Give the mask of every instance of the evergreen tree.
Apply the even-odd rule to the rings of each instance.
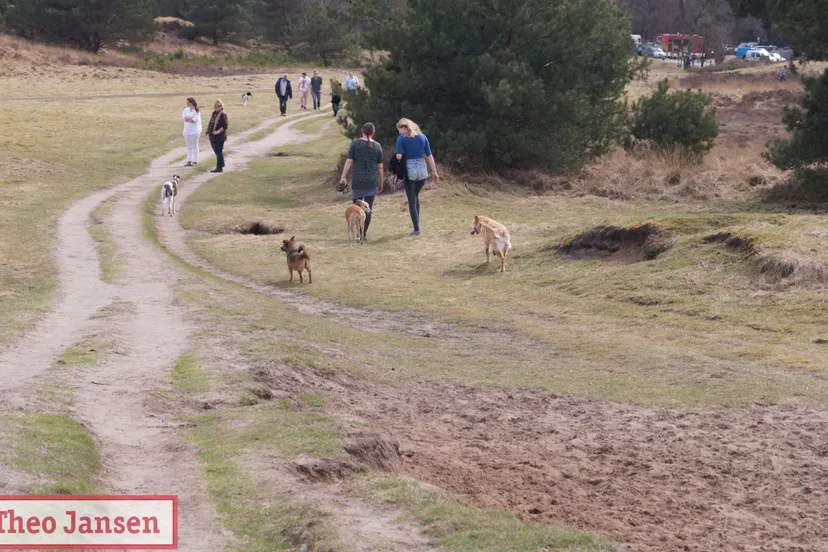
[[[365,88],[347,98],[347,115],[342,122],[350,136],[358,136],[360,126],[368,120],[377,124],[378,140],[393,143],[397,135],[394,122],[405,116],[417,122],[428,135],[438,159],[484,168],[537,167],[563,171],[579,168],[591,156],[602,153],[619,135],[623,105],[618,101],[632,76],[630,23],[615,0],[487,0],[466,3],[454,0],[410,0],[406,13],[394,12],[365,35],[369,47],[390,53],[386,59],[364,71]]]
[[[186,19],[194,23],[196,29],[189,36],[193,38],[198,35],[207,36],[216,46],[221,41],[244,38],[251,33],[251,0],[192,0],[189,4],[189,10],[186,15]]]
[[[348,36],[349,22],[348,18],[331,6],[330,0],[315,0],[299,16],[292,18],[289,28],[285,36],[285,42],[289,45],[291,54],[302,59],[321,59],[326,67],[330,65],[332,59],[341,58],[345,52],[352,44]]]
[[[105,43],[121,39],[140,39],[150,37],[155,28],[153,20],[156,13],[156,0],[17,0],[8,8],[7,25],[26,37],[56,42],[67,42],[96,53]]]
[[[703,92],[690,90],[670,92],[668,80],[664,79],[658,86],[656,91],[652,96],[641,98],[633,104],[631,119],[631,135],[638,140],[649,140],[658,147],[664,149],[679,148],[695,156],[701,156],[712,148],[719,131],[715,107],[712,96]]]
[[[793,169],[800,182],[818,186],[824,189],[828,179],[828,74],[828,69],[818,78],[802,78],[807,93],[800,106],[785,109],[782,122],[791,133],[789,139],[776,139],[770,144],[765,153],[766,158],[781,169]],[[776,26],[789,38],[796,50],[807,55],[808,59],[814,61],[828,59],[828,8],[823,0],[729,0],[738,15],[752,15],[762,18],[767,24]]]

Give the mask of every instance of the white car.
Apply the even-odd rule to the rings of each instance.
[[[771,62],[784,62],[788,60],[778,53],[774,52],[769,52]]]
[[[748,51],[745,55],[744,59],[748,62],[758,62],[771,61],[771,54],[764,49],[753,49]]]

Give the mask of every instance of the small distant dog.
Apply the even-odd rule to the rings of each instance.
[[[507,252],[512,248],[509,231],[505,226],[487,217],[478,215],[474,217],[473,226],[471,233],[473,235],[478,234],[482,236],[484,241],[487,263],[490,263],[492,252],[499,256],[501,260],[501,267],[500,272],[505,272],[505,265]]]
[[[348,240],[351,244],[353,239],[360,244],[364,244],[364,226],[367,214],[372,213],[368,203],[362,200],[355,200],[353,204],[347,207],[345,212],[345,216],[348,228]]]
[[[248,102],[249,97],[253,96],[252,95],[252,93],[248,91],[242,94],[242,100],[243,106],[246,106]]]
[[[174,175],[171,180],[164,183],[161,189],[161,216],[164,216],[164,208],[167,207],[168,214],[169,213],[171,217],[175,212],[175,200],[177,195],[180,182],[180,178],[178,175]]]
[[[280,249],[286,253],[287,264],[290,275],[289,281],[293,281],[293,274],[295,270],[299,273],[300,283],[303,283],[303,270],[307,270],[310,284],[312,283],[312,270],[309,255],[306,246],[295,242],[295,236],[287,240],[283,240],[283,245]]]

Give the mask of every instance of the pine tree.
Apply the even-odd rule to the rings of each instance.
[[[251,18],[251,0],[191,0],[186,19],[194,23],[196,33],[210,38],[214,45],[218,45],[220,41],[243,38],[249,35],[252,29]]]
[[[353,137],[366,120],[377,124],[379,140],[393,143],[397,135],[394,122],[405,116],[418,123],[429,138],[438,159],[478,168],[538,167],[562,171],[579,168],[589,157],[604,152],[618,135],[623,105],[618,101],[631,77],[630,54],[632,46],[629,21],[614,0],[487,0],[467,3],[453,0],[410,0],[406,13],[393,13],[365,35],[370,48],[389,52],[388,58],[364,71],[365,88],[346,100],[347,116],[342,123]]]
[[[16,0],[8,9],[7,24],[25,37],[57,42],[67,42],[94,52],[98,51],[105,43],[121,39],[140,39],[150,37],[155,27],[153,20],[156,12],[156,0]]]

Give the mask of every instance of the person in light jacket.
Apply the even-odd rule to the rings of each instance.
[[[182,118],[184,122],[183,134],[187,149],[187,161],[185,166],[193,166],[197,165],[199,157],[199,137],[202,131],[202,124],[201,115],[196,100],[191,97],[186,99],[186,106],[182,114]]]
[[[298,88],[300,95],[300,105],[301,109],[307,110],[307,102],[311,87],[311,80],[304,71],[299,80]]]

